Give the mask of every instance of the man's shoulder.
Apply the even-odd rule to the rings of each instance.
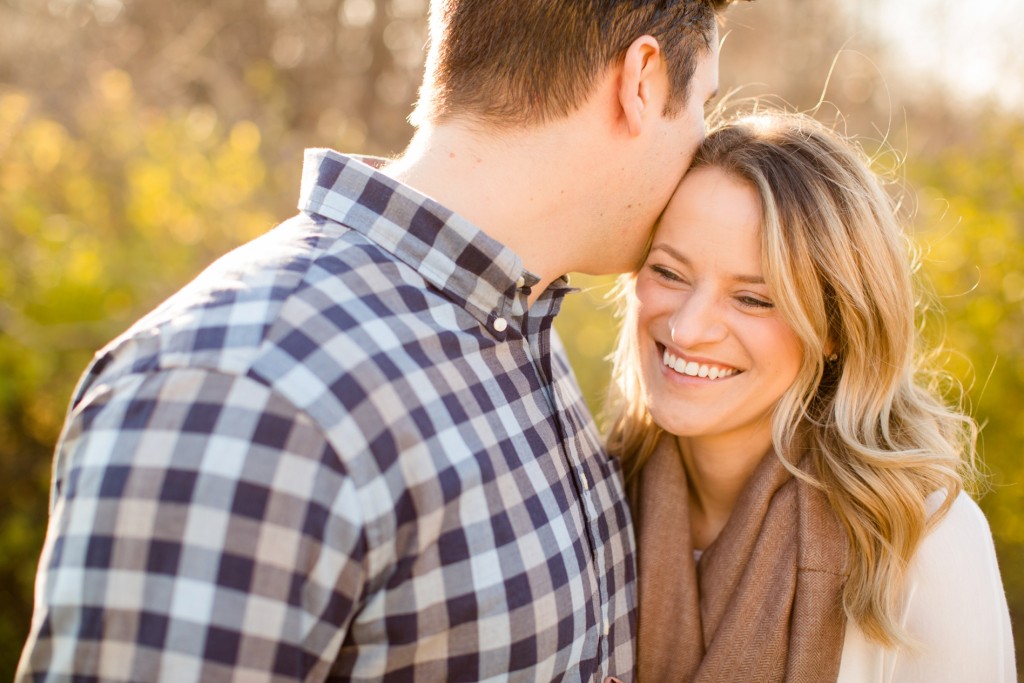
[[[423,280],[391,254],[362,235],[339,224],[302,213],[218,259],[193,280],[98,352],[90,374],[111,378],[130,373],[196,368],[231,374],[252,375],[254,366],[275,367],[278,380],[288,377],[290,366],[300,365],[339,334],[355,333],[381,319],[408,314],[407,295],[394,294],[397,288],[423,290]]]

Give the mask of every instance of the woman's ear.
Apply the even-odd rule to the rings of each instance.
[[[828,339],[824,347],[824,355],[826,362],[835,362],[838,358],[837,346],[833,340]]]
[[[659,43],[653,36],[645,35],[634,40],[626,50],[622,64],[622,71],[619,90],[619,104],[630,135],[637,136],[642,132],[645,120],[650,114],[654,104],[664,102],[667,98],[667,94],[658,91],[667,87],[668,81],[664,74],[664,61]],[[655,111],[659,116],[661,111]]]

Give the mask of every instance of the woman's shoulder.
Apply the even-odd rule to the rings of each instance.
[[[991,530],[983,513],[977,504],[968,494],[961,492],[942,516],[933,520],[908,567],[906,578],[906,603],[910,619],[915,613],[934,612],[936,607],[956,611],[968,609],[982,596],[1003,596],[1003,592]],[[930,515],[936,515],[945,499],[945,492],[936,492],[925,501]]]
[[[929,496],[926,503],[933,522],[907,569],[903,608],[899,620],[917,647],[888,649],[868,640],[853,621],[848,622],[839,682],[922,683],[934,681],[985,681],[995,683],[1010,683],[1015,680],[1014,652],[1007,605],[1000,577],[991,531],[984,515],[977,504],[965,493],[960,493],[942,517],[934,518],[945,499],[945,491]]]
[[[922,673],[938,662],[942,662],[947,675],[959,671],[963,677],[943,680],[1013,680],[1004,677],[1013,668],[1013,648],[1007,604],[1003,588],[990,527],[978,504],[965,493],[960,493],[943,516],[933,523],[908,567],[905,600],[904,624],[910,636],[919,642],[918,652],[901,654],[901,664],[908,669],[908,680],[928,680],[909,676],[909,672]],[[944,493],[929,496],[930,513],[934,514],[944,501]],[[980,679],[973,678],[980,670],[988,673]]]
[[[971,581],[1000,581],[992,533],[986,517],[976,502],[965,492],[960,492],[942,516],[935,518],[948,494],[944,491],[937,491],[926,499],[926,509],[931,518],[929,527],[908,568],[908,587],[912,591],[923,582],[938,580],[942,583],[960,578]],[[991,587],[1001,589],[1001,583],[993,583]]]

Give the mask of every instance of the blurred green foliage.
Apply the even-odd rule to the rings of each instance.
[[[142,108],[134,97],[131,80],[124,72],[113,70],[102,74],[74,113],[74,131],[38,112],[32,97],[16,91],[0,92],[0,252],[6,255],[0,262],[0,497],[6,509],[0,519],[0,670],[12,671],[27,630],[36,562],[45,528],[51,456],[72,388],[94,351],[186,281],[218,255],[269,228],[290,212],[294,188],[282,189],[264,161],[260,129],[248,120],[225,125],[210,108],[199,106],[174,112]]]
[[[993,530],[1015,628],[1018,671],[1024,671],[1024,509],[1024,421],[1020,416],[1024,391],[1024,118],[992,118],[969,139],[942,150],[933,158],[912,159],[907,171],[910,182],[919,189],[917,239],[925,255],[925,267],[945,317],[945,334],[949,367],[967,388],[973,414],[983,426],[979,448],[983,464],[990,474],[990,491],[980,502]]]

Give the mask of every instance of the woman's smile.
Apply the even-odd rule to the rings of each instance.
[[[677,355],[661,344],[657,344],[658,348],[662,350],[663,365],[678,374],[693,378],[713,380],[724,379],[738,374],[741,370],[720,363],[687,357],[681,354]]]

